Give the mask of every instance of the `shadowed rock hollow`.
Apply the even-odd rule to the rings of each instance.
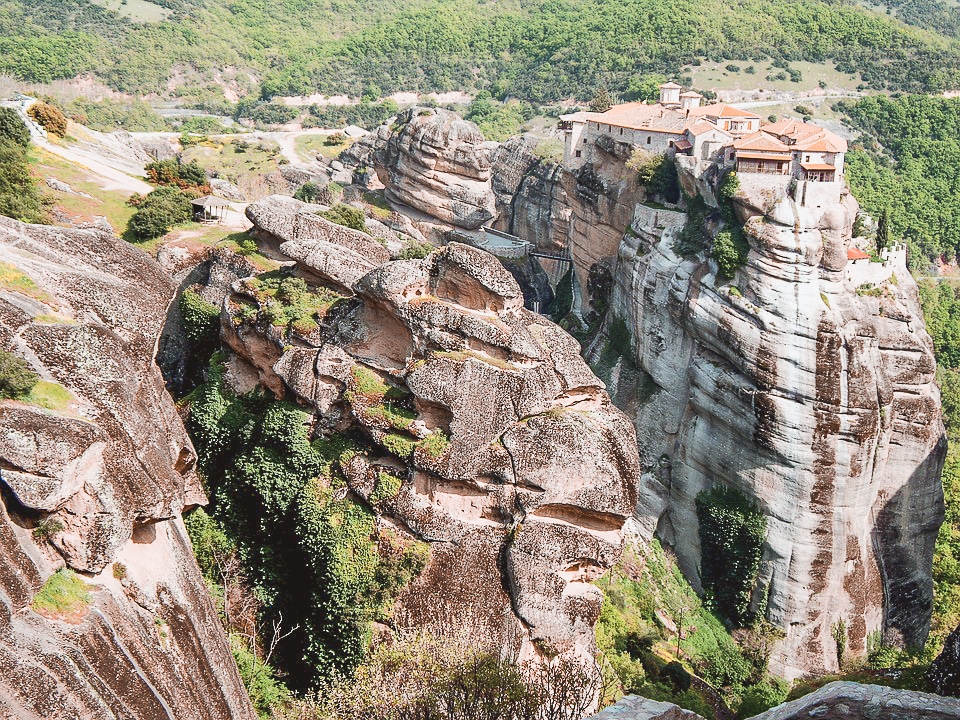
[[[5,280],[0,295],[0,345],[26,360],[44,382],[38,405],[8,400],[0,401],[0,462],[4,503],[0,531],[0,709],[16,718],[154,718],[217,719],[255,717],[179,517],[183,508],[206,501],[195,472],[193,449],[153,360],[156,343],[174,287],[156,264],[140,251],[102,231],[29,226],[0,217],[0,261]],[[31,608],[32,599],[55,571],[65,565],[84,574],[92,602],[62,616],[48,611],[42,616]],[[31,532],[43,520],[48,533]]]
[[[493,256],[454,242],[424,259],[383,263],[352,284],[355,295],[333,305],[319,330],[293,339],[281,337],[246,309],[260,301],[241,280],[225,303],[224,337],[237,354],[256,367],[265,385],[312,408],[320,425],[341,432],[361,430],[370,448],[345,465],[349,488],[372,503],[381,519],[431,545],[431,561],[423,574],[400,598],[396,617],[401,624],[419,624],[445,617],[462,619],[502,641],[522,656],[539,647],[576,652],[590,651],[602,595],[590,582],[614,563],[621,553],[624,523],[636,512],[639,470],[635,437],[628,419],[612,405],[602,385],[579,355],[579,344],[551,322],[523,308],[523,297],[515,281]],[[327,242],[303,242],[311,261],[298,263],[301,274],[340,285],[343,279],[316,255],[327,252]],[[376,488],[384,471],[403,480],[388,498]],[[653,527],[649,515],[641,515],[640,532],[649,537]]]

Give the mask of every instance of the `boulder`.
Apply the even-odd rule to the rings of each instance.
[[[389,200],[406,205],[444,223],[460,228],[475,229],[496,217],[496,200],[491,184],[491,170],[489,152],[477,127],[450,111],[435,108],[413,107],[401,112],[395,123],[386,130],[378,130],[371,155],[374,167]]]
[[[635,437],[629,420],[616,409],[579,354],[578,343],[546,319],[524,309],[519,285],[493,256],[470,246],[452,243],[422,259],[380,264],[353,284],[354,299],[326,319],[320,331],[308,339],[309,347],[292,347],[246,315],[234,314],[223,324],[245,340],[236,351],[284,384],[285,390],[314,411],[321,426],[366,434],[370,447],[344,467],[351,490],[372,502],[379,517],[431,544],[431,561],[424,572],[398,600],[395,616],[401,625],[420,626],[441,617],[459,617],[479,635],[485,635],[526,658],[541,651],[593,657],[593,629],[603,596],[591,582],[613,565],[622,552],[624,525],[635,513],[639,475]],[[372,495],[380,467],[404,479],[395,497],[379,500]],[[261,343],[273,343],[275,351],[249,350],[257,333]],[[389,402],[376,386],[391,389]]]

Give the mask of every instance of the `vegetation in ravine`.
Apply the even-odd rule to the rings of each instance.
[[[718,692],[727,706],[741,717],[749,717],[781,702],[786,697],[788,686],[767,674],[767,662],[778,632],[762,620],[738,632],[738,642],[728,631],[710,603],[700,598],[690,586],[668,552],[655,540],[649,548],[629,545],[620,564],[597,582],[605,596],[596,631],[602,669],[613,681],[607,683],[609,701],[629,692],[674,703],[710,718],[715,716],[717,699],[692,680],[695,675]]]
[[[260,606],[261,623],[281,622],[292,633],[274,649],[273,662],[284,671],[287,684],[302,689],[339,674],[350,674],[362,662],[368,645],[370,621],[389,618],[393,595],[423,567],[427,557],[422,544],[382,534],[369,508],[347,491],[339,463],[357,450],[353,441],[341,436],[313,437],[308,415],[294,405],[269,399],[258,392],[239,397],[230,392],[223,379],[222,357],[213,356],[207,381],[189,395],[189,427],[211,498],[211,514],[236,547],[236,554]]]

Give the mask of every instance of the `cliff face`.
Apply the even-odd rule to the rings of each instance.
[[[419,625],[453,617],[499,640],[521,657],[541,649],[590,654],[601,595],[590,581],[611,566],[621,554],[624,523],[634,514],[639,473],[633,429],[580,357],[577,343],[551,322],[523,308],[523,297],[514,279],[490,254],[454,242],[424,259],[381,263],[372,251],[364,257],[377,266],[353,283],[353,296],[334,305],[320,328],[293,341],[281,337],[247,309],[261,301],[240,281],[225,304],[224,337],[239,357],[256,366],[264,384],[312,409],[320,426],[365,435],[369,448],[343,466],[350,489],[375,507],[380,521],[432,546],[427,569],[399,599],[395,617],[399,624]],[[280,249],[296,257],[300,275],[343,287],[345,278],[331,259],[343,250],[327,240],[286,240]],[[638,531],[650,537],[653,518],[647,513]],[[389,493],[383,489],[384,472],[398,479]],[[250,211],[252,219],[269,214],[259,207]]]
[[[848,651],[863,655],[868,632],[883,631],[888,640],[914,644],[926,637],[931,607],[930,569],[934,539],[944,512],[939,478],[944,440],[931,342],[924,329],[916,288],[899,255],[890,262],[892,279],[876,284],[876,270],[846,264],[857,206],[851,195],[817,206],[815,187],[808,207],[757,188],[753,195],[742,194],[737,205],[752,249],[734,281],[719,280],[705,248],[686,259],[674,251],[687,215],[635,203],[640,194],[616,153],[596,148],[589,164],[577,172],[528,162],[524,173],[524,145],[515,142],[502,147],[493,162],[506,170],[504,180],[495,179],[504,226],[544,250],[568,249],[584,292],[598,269],[610,269],[613,283],[606,329],[622,319],[627,328],[639,371],[622,361],[611,368],[609,388],[615,402],[634,419],[645,476],[639,496],[656,506],[661,537],[675,547],[686,575],[697,585],[701,561],[695,503],[696,494],[717,484],[731,485],[756,501],[767,518],[768,534],[754,605],[768,597],[766,616],[786,633],[771,666],[786,676],[837,668],[836,645],[830,628],[845,622]],[[680,172],[687,193],[707,192],[707,204],[717,206],[709,190],[710,177]],[[588,348],[592,361],[601,360],[602,341]]]
[[[253,712],[179,518],[182,508],[205,500],[194,470],[194,452],[153,360],[155,346],[174,287],[148,256],[104,232],[29,226],[0,217],[0,338],[3,346],[26,360],[45,382],[33,403],[6,400],[1,402],[0,462],[4,503],[0,535],[0,708],[18,718],[80,717],[87,718],[254,718]],[[92,598],[90,605],[65,615],[31,609],[32,600],[54,571],[66,566],[82,574]]]
[[[867,634],[881,629],[888,639],[919,645],[927,635],[932,599],[930,571],[934,540],[944,513],[939,477],[945,446],[931,340],[924,329],[915,284],[900,258],[889,261],[890,279],[867,293],[846,258],[858,204],[846,194],[840,203],[820,209],[801,206],[787,196],[759,215],[748,197],[741,203],[751,252],[731,282],[719,280],[712,263],[678,257],[673,248],[680,228],[642,206],[619,248],[611,309],[631,330],[637,362],[651,379],[641,400],[634,399],[635,424],[647,467],[657,466],[646,487],[663,498],[659,532],[676,549],[686,573],[695,582],[702,562],[697,535],[696,494],[718,483],[733,486],[757,502],[767,519],[768,531],[755,601],[767,596],[767,618],[787,633],[771,663],[785,675],[836,669],[836,645],[831,629],[844,622],[849,652],[864,654]]]

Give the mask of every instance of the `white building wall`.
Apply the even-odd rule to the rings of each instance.
[[[586,123],[578,123],[574,122],[570,130],[564,130],[564,163],[569,166],[578,167],[585,162],[584,153]],[[581,157],[576,157],[579,150]]]

